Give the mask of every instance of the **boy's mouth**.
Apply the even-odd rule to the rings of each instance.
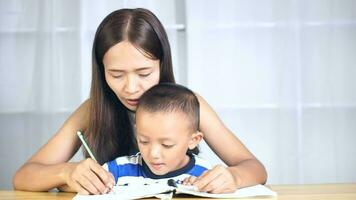
[[[151,167],[155,170],[159,171],[164,167],[164,163],[150,163]]]

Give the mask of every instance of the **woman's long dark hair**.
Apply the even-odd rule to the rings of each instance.
[[[128,110],[121,102],[110,88],[107,83],[105,78],[103,60],[104,54],[113,46],[122,41],[128,41],[139,50],[145,52],[154,59],[160,59],[160,83],[165,82],[175,83],[173,72],[170,45],[165,31],[162,25],[156,16],[148,10],[140,8],[135,9],[122,9],[115,11],[110,14],[102,21],[97,30],[94,40],[92,52],[92,79],[90,95],[90,110],[89,125],[85,135],[90,147],[100,164],[102,164],[119,156],[129,155],[129,149],[135,149],[133,129],[128,114]],[[86,151],[84,156],[89,157]]]

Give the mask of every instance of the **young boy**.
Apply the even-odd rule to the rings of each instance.
[[[192,176],[198,177],[206,170],[210,168],[209,164],[194,154],[198,153],[197,145],[202,139],[203,135],[199,130],[199,103],[197,98],[193,92],[183,86],[165,83],[154,86],[143,94],[140,99],[136,112],[136,139],[140,153],[132,156],[128,156],[120,157],[112,161],[106,163],[102,166],[114,175],[116,183],[123,177],[137,177],[155,179],[172,179],[178,182],[182,181],[186,178]]]

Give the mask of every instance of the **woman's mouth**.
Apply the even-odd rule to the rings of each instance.
[[[127,99],[127,103],[131,106],[137,106],[139,101],[139,99]]]

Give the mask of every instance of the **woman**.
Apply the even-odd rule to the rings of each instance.
[[[17,171],[13,179],[14,189],[34,191],[45,191],[55,188],[65,191],[71,191],[83,194],[100,194],[107,193],[113,186],[115,182],[112,175],[103,169],[100,165],[119,156],[127,155],[137,152],[137,145],[134,139],[134,130],[131,122],[140,96],[149,88],[161,82],[174,82],[170,48],[166,33],[162,25],[153,13],[145,9],[121,9],[112,13],[106,17],[98,27],[94,41],[92,55],[92,81],[90,98],[81,105],[68,119],[57,133]],[[199,96],[201,115],[200,128],[204,135],[205,140],[215,153],[229,166],[227,167],[219,165],[208,171],[198,178],[192,178],[188,181],[197,186],[199,190],[214,193],[232,192],[237,188],[266,182],[267,175],[263,166],[220,120],[216,114],[203,98]],[[80,142],[76,135],[77,130],[83,131],[88,142],[99,163],[92,161],[86,152],[86,159],[78,163],[68,162],[81,146]]]

